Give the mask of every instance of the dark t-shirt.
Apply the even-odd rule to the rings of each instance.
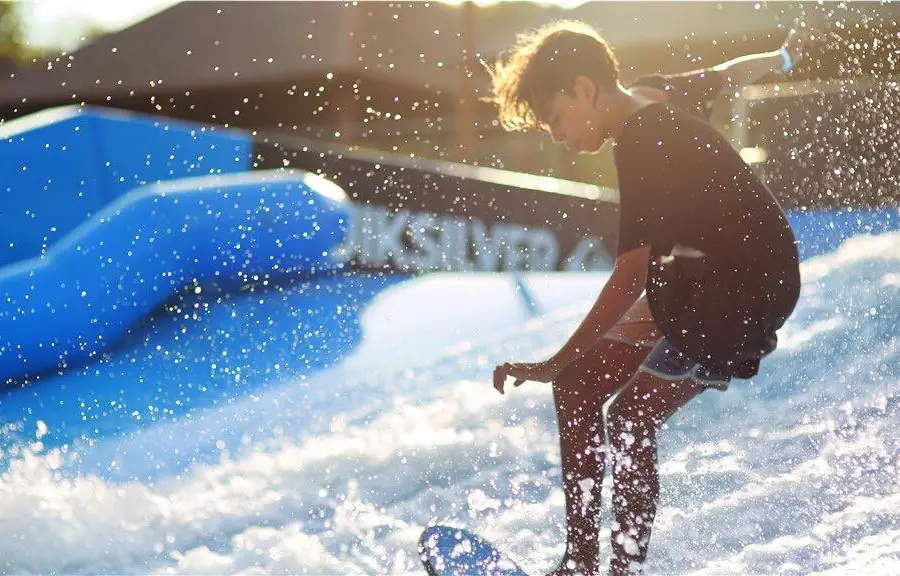
[[[794,235],[778,202],[721,134],[701,118],[666,102],[648,105],[628,118],[614,149],[620,192],[619,255],[644,245],[652,249],[647,289],[652,314],[667,338],[696,361],[724,369],[746,360],[757,360],[775,348],[775,332],[792,312],[799,292],[799,267]],[[704,258],[670,257],[676,244],[704,253]],[[737,376],[755,372],[756,366],[736,371]]]

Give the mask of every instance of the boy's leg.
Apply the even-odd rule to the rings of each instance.
[[[616,575],[639,573],[646,557],[659,494],[656,433],[665,421],[681,407],[708,388],[724,389],[728,388],[728,378],[709,371],[684,357],[663,338],[655,347],[609,408],[607,415],[607,425],[613,461],[613,503],[612,556],[609,574]]]
[[[552,385],[559,429],[562,474],[566,513],[566,551],[559,568],[553,575],[596,573],[599,567],[599,546],[596,519],[600,510],[600,500],[604,471],[604,459],[601,450],[604,440],[602,405],[627,382],[648,353],[649,348],[606,339],[564,370]]]
[[[599,570],[599,546],[596,522],[600,508],[600,500],[605,464],[600,449],[604,441],[602,405],[627,382],[659,338],[659,333],[651,317],[645,298],[641,298],[596,347],[574,362],[561,373],[553,385],[553,391],[559,429],[566,516],[566,551],[559,569],[552,574],[560,576],[571,573],[593,574]]]

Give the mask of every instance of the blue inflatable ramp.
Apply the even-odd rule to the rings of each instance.
[[[8,383],[32,379],[96,357],[107,346],[119,340],[128,329],[186,286],[200,288],[210,282],[237,284],[272,281],[286,274],[309,275],[338,269],[341,265],[331,254],[342,241],[349,221],[349,204],[342,190],[327,180],[308,173],[293,171],[256,172],[188,178],[139,187],[115,200],[48,249],[45,254],[0,269],[0,376]]]

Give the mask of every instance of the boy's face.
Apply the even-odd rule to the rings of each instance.
[[[545,128],[555,142],[564,144],[568,149],[578,153],[592,153],[598,151],[610,136],[609,124],[604,113],[605,95],[598,93],[596,86],[590,79],[580,76],[576,79],[572,90],[567,92],[557,92],[550,100],[545,110],[544,119]]]

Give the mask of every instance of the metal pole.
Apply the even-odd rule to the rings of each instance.
[[[457,139],[457,146],[463,162],[474,160],[475,152],[475,85],[473,77],[474,71],[476,46],[475,35],[475,15],[476,7],[473,0],[466,0],[461,7],[460,76],[459,91],[456,95]]]

